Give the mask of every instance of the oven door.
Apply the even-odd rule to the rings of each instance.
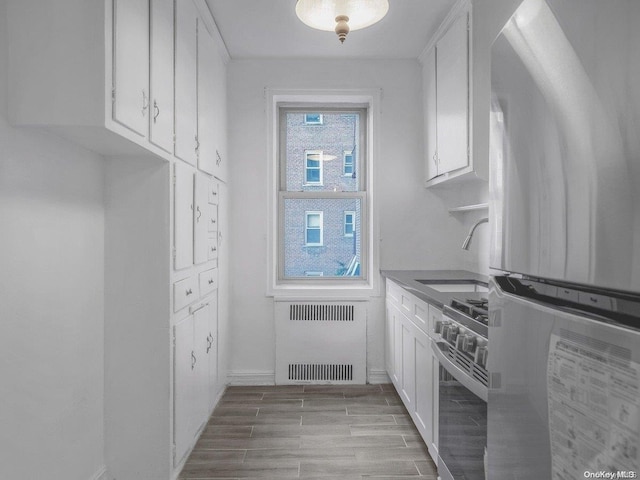
[[[441,480],[485,480],[485,454],[487,442],[487,387],[474,380],[452,360],[449,354],[450,345],[445,341],[433,339],[432,348],[439,361],[439,395],[438,472]]]

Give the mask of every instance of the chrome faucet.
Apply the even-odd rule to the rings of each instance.
[[[469,250],[469,248],[474,232],[479,225],[483,223],[488,223],[489,219],[485,217],[476,222],[471,229],[462,246],[463,251],[464,250]]]

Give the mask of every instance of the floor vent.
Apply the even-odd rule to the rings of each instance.
[[[353,381],[353,365],[341,364],[290,364],[288,379],[294,381]]]
[[[354,321],[354,305],[328,304],[291,304],[289,307],[289,319],[293,321]]]
[[[301,301],[294,302],[276,301],[274,307],[276,330],[276,384],[317,384],[341,383],[366,384],[366,302],[329,302]]]

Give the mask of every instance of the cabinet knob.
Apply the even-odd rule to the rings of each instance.
[[[192,292],[193,294],[192,289],[189,289],[185,291],[186,295],[187,296],[188,296],[192,294]]]
[[[213,279],[209,279],[208,282],[209,286],[210,285],[214,283],[214,280]]]

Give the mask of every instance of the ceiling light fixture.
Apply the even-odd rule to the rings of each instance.
[[[302,22],[313,28],[325,31],[335,31],[339,39],[343,43],[349,31],[363,29],[380,21],[388,13],[389,5],[388,0],[297,0],[296,7],[296,13]]]

